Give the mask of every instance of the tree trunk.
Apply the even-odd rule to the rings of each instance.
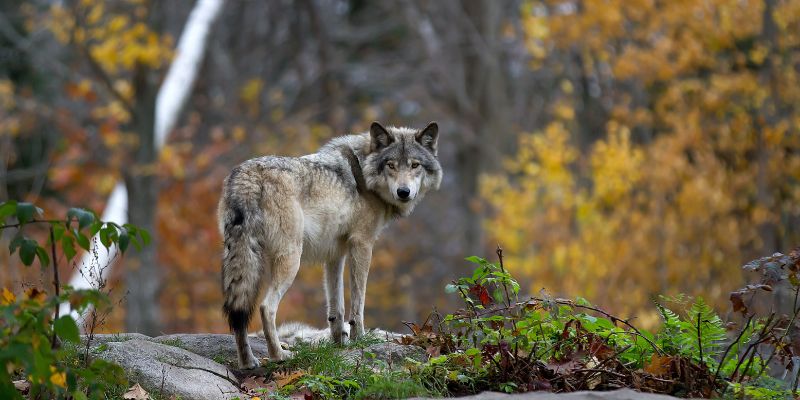
[[[764,126],[776,126],[777,109],[774,100],[779,96],[776,77],[777,73],[774,69],[772,58],[775,54],[777,43],[777,29],[773,16],[775,5],[775,0],[765,0],[762,18],[762,28],[761,39],[768,49],[768,54],[762,67],[759,78],[761,84],[769,88],[770,96],[765,100],[758,114],[764,121],[756,119],[757,141],[756,149],[757,155],[757,172],[756,183],[757,187],[756,200],[758,206],[771,212],[775,212],[773,188],[768,169],[768,163],[771,153],[764,137]],[[769,220],[762,222],[759,226],[759,234],[762,244],[761,254],[768,255],[778,250],[778,229],[774,220],[776,216],[772,216]]]
[[[123,173],[128,192],[128,222],[150,232],[153,237],[153,243],[157,243],[155,222],[155,212],[158,199],[158,190],[156,173],[157,151],[154,132],[155,108],[158,84],[153,73],[143,66],[137,66],[134,79],[134,89],[136,93],[136,101],[133,119],[133,126],[138,138],[138,145],[133,155],[133,165]],[[132,251],[126,258],[125,280],[127,287],[126,328],[128,332],[139,332],[148,335],[159,335],[161,326],[159,304],[159,295],[161,276],[157,261],[156,245],[145,246],[140,252]]]
[[[470,251],[480,252],[491,251],[492,245],[484,249],[485,240],[481,218],[473,217],[479,213],[479,179],[489,166],[500,165],[497,161],[507,144],[510,127],[510,101],[508,94],[506,77],[503,67],[504,60],[501,45],[501,31],[506,9],[502,2],[468,2],[462,4],[470,22],[475,28],[481,38],[472,40],[482,42],[482,48],[475,45],[465,50],[466,85],[471,97],[476,104],[475,108],[478,114],[471,119],[476,132],[475,141],[471,143],[465,143],[459,155],[460,172],[464,175],[464,195],[468,202],[466,234],[466,248]]]

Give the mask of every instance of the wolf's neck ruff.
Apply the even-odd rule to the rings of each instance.
[[[408,215],[430,189],[438,189],[443,176],[437,159],[438,127],[434,122],[421,130],[388,127],[373,122],[368,133],[338,137],[330,141],[316,153],[297,158],[268,156],[249,160],[236,167],[226,179],[219,207],[219,224],[224,240],[222,269],[223,307],[235,335],[241,368],[251,368],[260,364],[253,356],[246,337],[247,326],[258,304],[270,358],[283,360],[288,353],[280,347],[275,328],[275,317],[280,300],[293,281],[301,263],[325,263],[325,290],[327,297],[327,314],[332,340],[342,342],[347,335],[343,325],[345,320],[351,321],[350,338],[364,333],[363,316],[367,277],[373,246],[380,232],[391,219]],[[349,318],[344,316],[343,275],[345,258],[350,263],[351,303]]]

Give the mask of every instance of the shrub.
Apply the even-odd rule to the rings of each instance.
[[[104,246],[116,245],[123,253],[132,242],[137,249],[149,242],[149,236],[145,231],[128,224],[122,226],[109,222],[100,221],[93,212],[77,208],[70,209],[63,220],[38,219],[44,212],[30,203],[10,201],[0,204],[0,230],[15,229],[15,233],[9,245],[10,254],[17,254],[24,265],[30,266],[37,258],[43,269],[52,268],[54,285],[52,293],[47,293],[41,288],[29,288],[19,297],[7,288],[3,288],[0,297],[0,361],[0,369],[0,398],[19,399],[24,398],[11,381],[16,380],[29,382],[29,398],[52,398],[99,399],[127,384],[121,367],[103,360],[90,358],[87,353],[81,355],[78,349],[80,341],[78,325],[71,315],[59,316],[59,305],[68,302],[72,310],[82,314],[88,307],[109,308],[109,298],[99,290],[74,290],[68,286],[61,287],[58,274],[58,249],[68,262],[77,255],[76,244],[87,252],[90,248],[90,238],[96,234]],[[47,238],[42,246],[31,234],[36,227],[46,227]]]

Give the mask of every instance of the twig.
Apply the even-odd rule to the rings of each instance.
[[[33,220],[22,223],[9,224],[5,224],[1,226],[0,225],[0,230],[6,229],[9,228],[15,228],[30,224],[41,223],[57,224],[66,222],[63,220],[43,220],[35,219]]]
[[[701,327],[702,313],[698,311],[697,318],[697,337],[698,343],[699,357],[700,363],[703,363],[703,351],[702,344]]]
[[[503,250],[498,243],[496,251],[499,261],[501,272],[506,273],[504,266],[503,257]],[[507,284],[506,279],[502,279],[502,285],[505,293],[506,301],[506,306],[511,307],[511,302]],[[510,318],[513,330],[517,329],[515,320],[511,314],[511,310],[509,307],[506,311],[506,313]]]
[[[582,372],[599,373],[606,373],[612,375],[614,375],[620,378],[627,378],[625,375],[614,371],[602,369],[594,368],[588,368],[584,369],[580,369],[574,370],[571,372],[576,373]]]
[[[662,356],[666,353],[661,349],[653,342],[648,338],[641,333],[641,331],[626,320],[616,317],[600,309],[593,307],[584,305],[576,304],[572,301],[555,299],[557,300],[554,301],[558,304],[569,305],[574,307],[586,309],[594,311],[604,315],[609,318],[613,321],[619,321],[633,330],[637,335],[643,339],[657,352]]]
[[[735,345],[739,342],[752,321],[754,317],[753,313],[748,319],[744,327],[740,332],[736,339],[728,345],[723,354],[718,365],[714,378],[715,380],[719,379],[719,374],[722,366],[723,366],[728,354],[733,347]]]
[[[55,293],[57,299],[60,295],[60,282],[58,270],[58,265],[56,253],[56,249],[53,226],[51,225],[49,229],[49,233],[51,245],[51,252],[53,269],[53,273]],[[51,348],[56,348],[57,340],[56,334],[54,328],[51,341]],[[60,304],[57,303],[55,306],[55,316],[54,321],[58,320],[60,315]]]
[[[734,370],[731,375],[731,380],[733,380],[742,364],[745,358],[751,350],[754,351],[755,346],[760,344],[766,340],[765,333],[771,330],[772,328],[768,329],[772,322],[775,316],[773,311],[768,318],[766,322],[762,328],[757,340],[749,345],[742,357],[738,362]],[[723,390],[723,395],[724,393],[725,387]]]

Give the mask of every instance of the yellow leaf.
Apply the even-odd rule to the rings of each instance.
[[[40,304],[43,304],[47,297],[45,292],[34,287],[25,290],[25,295],[27,299],[35,301]]]
[[[257,78],[252,78],[244,84],[240,90],[240,97],[242,101],[248,104],[252,104],[257,102],[262,91],[264,84],[263,79]]]
[[[66,376],[65,372],[58,372],[55,367],[51,366],[50,368],[52,373],[50,377],[50,382],[55,385],[64,388],[66,388]]]
[[[14,303],[16,300],[16,296],[11,291],[4,287],[0,298],[0,304],[4,305],[8,305]]]

